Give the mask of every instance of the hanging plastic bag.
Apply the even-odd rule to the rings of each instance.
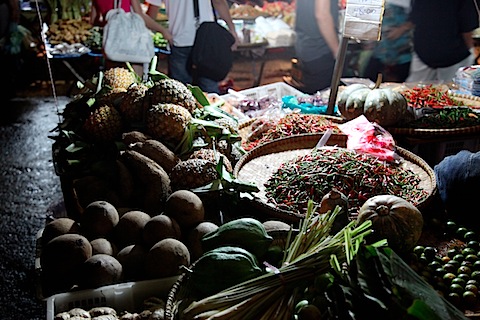
[[[381,160],[390,161],[394,161],[402,158],[395,152],[395,142],[391,134],[375,122],[371,122],[363,115],[356,118],[338,126],[342,132],[348,136],[347,143],[347,148],[357,152],[371,155]]]
[[[122,8],[117,7],[108,11],[106,18],[107,22],[103,31],[103,50],[106,58],[112,61],[136,63],[150,63],[155,53],[153,39],[151,31],[147,28],[144,21],[141,16],[133,12],[126,13]]]

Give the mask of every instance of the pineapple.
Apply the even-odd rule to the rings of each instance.
[[[128,91],[124,88],[115,88],[108,90],[104,93],[98,97],[98,104],[101,105],[108,105],[116,107],[118,107],[123,99],[127,92]]]
[[[175,165],[170,173],[170,177],[172,188],[172,190],[191,189],[197,188],[205,185],[219,178],[219,175],[215,168],[215,164],[211,161],[203,159],[186,159],[188,160],[182,161]]]
[[[148,110],[146,116],[146,127],[147,133],[156,139],[171,146],[176,147],[182,139],[185,132],[192,118],[191,114],[182,106],[170,103],[153,104]]]
[[[239,130],[238,123],[234,120],[230,118],[222,117],[224,118],[218,118],[214,120],[215,123],[221,126],[230,131],[230,133],[235,134],[239,134]]]
[[[172,103],[183,106],[185,108],[191,113],[196,109],[196,100],[192,93],[184,83],[174,79],[167,78],[156,81],[150,90],[151,95],[151,104],[166,103]]]
[[[219,152],[217,152],[212,149],[207,148],[203,148],[193,152],[189,159],[202,159],[210,161],[216,166],[219,160],[220,156],[223,156],[223,163],[227,171],[231,173],[233,172],[233,169],[231,163],[228,158]]]
[[[132,84],[136,82],[135,76],[132,72],[125,68],[119,67],[115,67],[109,69],[104,72],[104,85],[111,87],[112,89],[119,88],[128,89]]]
[[[118,137],[119,137],[122,132],[122,119],[119,112],[113,107],[106,105],[102,105],[94,110],[89,116],[84,123],[83,128],[87,135],[96,142],[107,142],[112,141]]]
[[[148,107],[148,99],[146,95],[148,88],[145,84],[138,84],[130,86],[127,90],[125,95],[120,103],[119,109],[122,116],[127,122],[132,123],[139,122],[143,121],[146,110]]]

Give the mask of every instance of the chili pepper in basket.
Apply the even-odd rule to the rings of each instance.
[[[416,205],[427,197],[427,192],[420,187],[420,178],[411,170],[396,164],[384,162],[365,154],[360,154],[350,150],[341,148],[332,149],[316,149],[306,156],[302,156],[281,165],[278,169],[268,180],[265,185],[266,196],[270,202],[283,209],[305,213],[308,201],[313,200],[316,205],[320,203],[322,198],[334,188],[347,195],[351,215],[355,215],[362,204],[370,197],[381,194],[390,194],[400,196]],[[289,197],[285,197],[284,189],[288,187],[291,192]]]

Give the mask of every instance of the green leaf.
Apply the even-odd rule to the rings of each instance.
[[[441,318],[423,301],[416,299],[413,303],[408,309],[408,314],[409,314],[421,320],[439,320],[443,319]]]
[[[208,99],[200,87],[191,85],[192,84],[187,84],[187,86],[190,90],[195,98],[200,104],[200,105],[205,106],[209,105],[210,103]]]

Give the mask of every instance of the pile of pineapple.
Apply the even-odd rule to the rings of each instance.
[[[233,180],[232,168],[244,152],[241,146],[237,120],[217,107],[208,104],[205,96],[198,87],[193,87],[156,72],[151,73],[148,81],[141,81],[132,69],[115,67],[100,73],[82,85],[80,94],[66,105],[54,137],[53,158],[57,174],[69,182],[62,185],[64,193],[74,199],[74,215],[80,214],[89,203],[99,200],[105,200],[120,208],[137,208],[155,216],[163,211],[166,198],[174,191],[182,189],[192,190],[229,189]]]

